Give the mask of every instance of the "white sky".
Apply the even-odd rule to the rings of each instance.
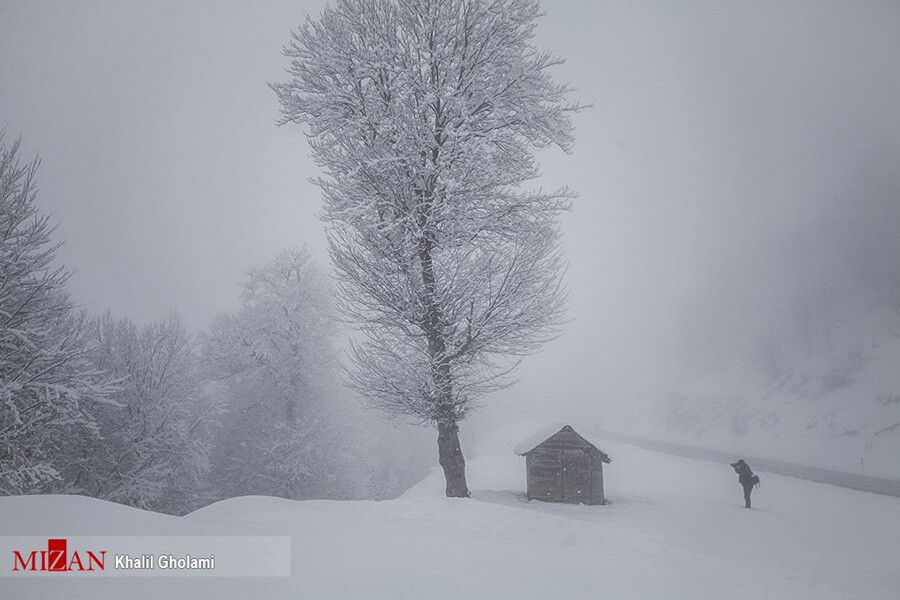
[[[526,380],[504,398],[590,397],[597,394],[597,377],[603,375],[611,388],[657,368],[677,314],[731,264],[742,264],[750,281],[764,287],[770,275],[764,251],[768,239],[787,235],[808,220],[822,201],[855,194],[866,171],[880,173],[896,184],[900,147],[900,2],[736,1],[714,2],[544,2],[547,16],[539,26],[539,43],[569,60],[556,75],[578,88],[576,99],[596,105],[577,117],[575,155],[548,152],[543,161],[546,187],[568,184],[582,195],[565,222],[572,324],[544,353],[529,360]],[[266,83],[284,78],[280,47],[307,12],[317,13],[325,2],[272,1],[258,2],[74,0],[0,0],[0,124],[7,123],[7,138],[23,133],[26,155],[41,154],[39,203],[59,221],[60,257],[76,273],[69,286],[75,298],[88,307],[145,322],[177,309],[194,331],[202,330],[216,313],[237,307],[239,281],[249,265],[265,262],[286,246],[306,244],[326,267],[318,190],[307,182],[317,174],[299,127],[274,127],[278,106]]]

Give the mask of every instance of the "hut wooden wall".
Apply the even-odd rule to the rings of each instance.
[[[601,455],[594,447],[587,443],[573,431],[564,429],[543,442],[526,454],[527,486],[529,498],[558,502],[596,504],[604,504]]]

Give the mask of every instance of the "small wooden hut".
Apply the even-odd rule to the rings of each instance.
[[[593,444],[577,433],[568,424],[561,427],[557,425],[539,432],[523,442],[516,449],[516,454],[526,457],[527,485],[527,498],[552,502],[594,504],[605,504],[602,464],[611,462],[609,457]]]

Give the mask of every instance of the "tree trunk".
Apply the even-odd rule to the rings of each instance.
[[[465,461],[461,449],[458,434],[458,425],[452,421],[438,424],[438,440],[439,462],[444,472],[446,483],[446,496],[465,498],[470,496],[465,475]]]
[[[451,371],[446,356],[446,344],[443,337],[441,311],[439,303],[436,299],[436,282],[432,255],[433,243],[428,235],[423,235],[418,242],[418,252],[420,261],[423,287],[424,320],[421,325],[427,336],[429,357],[436,368],[432,373],[436,393],[438,437],[439,463],[444,471],[446,483],[446,496],[466,498],[470,496],[465,477],[465,462],[461,449],[458,434],[457,417],[453,407],[453,388]],[[420,212],[418,222],[423,231],[428,231],[428,226],[432,192],[430,190],[418,194],[423,206]]]

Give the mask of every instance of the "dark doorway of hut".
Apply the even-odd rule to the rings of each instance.
[[[591,471],[590,454],[585,450],[575,450],[567,449],[563,451],[562,469],[563,473],[562,490],[563,503],[569,501],[578,502],[591,497]]]

